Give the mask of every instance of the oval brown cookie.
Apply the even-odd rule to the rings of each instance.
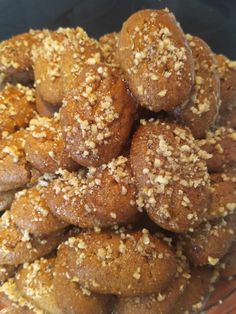
[[[236,164],[236,131],[230,128],[221,127],[213,131],[209,131],[206,135],[206,139],[200,140],[198,143],[201,149],[205,151],[210,154],[207,160],[207,167],[209,172],[223,172],[229,167],[234,167]]]
[[[55,258],[46,259],[42,258],[37,260],[30,264],[26,263],[17,273],[16,278],[16,285],[26,299],[33,304],[38,308],[47,313],[61,314],[62,312],[57,305],[56,300],[54,295],[53,284],[53,275],[55,260]]]
[[[235,237],[235,225],[236,217],[235,213],[234,213],[224,218],[213,220],[213,221],[204,223],[199,227],[192,233],[189,233],[183,236],[184,245],[185,249],[185,253],[188,258],[193,264],[201,266],[204,265],[216,265],[222,257],[226,254],[230,247]]]
[[[213,174],[212,173],[210,177],[211,181],[211,189],[210,187],[211,195],[211,199],[207,214],[207,219],[211,220],[212,219],[226,216],[236,210],[236,176],[235,172],[228,172],[230,173]]]
[[[60,232],[52,233],[51,235],[42,237],[34,237],[29,234],[26,230],[19,230],[11,219],[9,211],[6,211],[1,218],[0,223],[0,265],[6,264],[9,265],[17,265],[21,264],[25,262],[29,262],[48,254],[56,248],[65,238],[64,233]]]
[[[188,98],[193,84],[193,77],[194,69],[192,55],[184,34],[182,30],[176,21],[174,15],[167,10],[142,10],[130,16],[124,24],[119,34],[118,49],[118,55],[121,67],[124,73],[131,91],[139,104],[153,111],[159,111],[163,110],[168,111],[172,110],[177,106],[183,105]]]
[[[55,292],[55,296],[57,303],[61,310],[65,314],[108,314],[108,302],[111,296],[95,294],[86,288],[80,286],[77,282],[77,277],[71,274],[70,266],[67,263],[67,257],[63,253],[63,249],[59,249],[56,261],[54,272],[53,287]]]
[[[10,212],[12,218],[14,222],[19,229],[26,230],[31,234],[38,236],[42,236],[47,235],[63,229],[68,225],[62,221],[58,220],[50,211],[46,203],[45,198],[45,193],[48,187],[43,187],[39,185],[30,188],[17,193],[16,198],[11,207]]]
[[[60,248],[61,252],[68,258],[68,265],[71,270],[78,279],[78,283],[92,291],[97,293],[108,294],[112,294],[124,296],[132,296],[145,295],[159,292],[164,290],[172,280],[176,272],[176,260],[173,252],[164,242],[150,235],[147,230],[142,230],[144,231],[130,234],[122,234],[103,233],[99,234],[93,233],[86,233],[70,239]]]
[[[134,314],[132,313],[141,314],[171,314],[175,309],[175,304],[184,292],[187,285],[188,285],[190,276],[188,266],[186,262],[186,258],[182,254],[178,256],[179,251],[177,254],[178,263],[177,272],[170,284],[165,290],[158,294],[154,294],[146,296],[136,297],[119,297],[115,305],[114,313],[119,314]]]
[[[80,28],[60,28],[57,30],[49,33],[43,40],[40,46],[35,50],[33,54],[34,68],[35,77],[36,89],[43,101],[44,101],[54,106],[60,106],[62,102],[64,92],[63,88],[62,79],[62,73],[61,58],[63,53],[66,49],[67,45],[74,41],[79,40]]]
[[[22,129],[8,136],[0,141],[0,191],[9,191],[21,187],[30,182],[31,175],[29,166],[25,158],[24,147],[25,140],[28,134],[26,130]]]
[[[89,228],[100,227],[104,228],[116,225],[124,225],[136,223],[140,215],[137,210],[135,201],[136,195],[136,189],[134,184],[128,159],[122,156],[120,156],[111,162],[96,169],[90,168],[86,178],[84,172],[74,173],[63,172],[61,177],[51,183],[46,196],[48,205],[53,213],[60,219],[67,222],[78,226],[82,228]]]
[[[174,311],[176,314],[191,313],[202,313],[205,304],[210,292],[212,291],[213,284],[217,280],[217,276],[212,269],[205,267],[199,268],[192,268],[191,273],[191,277],[190,281],[181,297],[177,301],[175,305]]]
[[[116,64],[118,63],[117,50],[118,46],[118,42],[119,34],[115,32],[111,33],[109,33],[104,35],[99,38],[99,43],[104,61],[109,64]]]
[[[229,59],[225,56],[220,54],[219,55],[215,55],[217,62],[218,70],[220,78],[220,94],[222,103],[221,105],[222,109],[228,104],[232,104],[236,105],[236,62]]]
[[[29,134],[26,139],[24,147],[26,158],[34,168],[38,169],[42,173],[54,173],[61,168],[63,169],[67,169],[70,171],[74,170],[78,167],[76,163],[72,160],[69,153],[66,149],[65,144],[62,137],[59,120],[59,115],[55,114],[53,118],[39,117],[32,119],[29,126],[27,130]]]
[[[27,126],[30,120],[35,114],[35,93],[33,89],[24,86],[20,84],[14,85],[7,84],[1,92],[0,90],[0,138],[5,134],[9,134],[13,133],[18,130]]]
[[[189,43],[192,52],[195,65],[195,79],[193,88],[190,95],[190,99],[183,107],[175,108],[174,114],[179,120],[183,124],[189,127],[192,133],[195,138],[202,138],[209,129],[215,124],[220,103],[220,82],[218,74],[216,70],[216,63],[215,56],[209,46],[200,38],[195,36],[187,35],[186,37]]]
[[[119,74],[119,70],[106,64],[88,66],[84,68],[78,77],[77,81],[78,85],[76,96],[68,97],[64,99],[64,105],[61,110],[61,124],[63,136],[68,150],[75,161],[83,166],[98,166],[109,161],[120,153],[128,139],[134,118],[135,108],[135,104],[133,99],[129,94],[125,85]]]
[[[0,42],[0,74],[1,80],[0,84],[5,82],[9,82],[14,84],[17,83],[28,84],[33,82],[34,76],[32,65],[32,51],[37,48],[40,44],[42,40],[47,33],[47,31],[29,31],[31,32],[21,34],[14,36],[7,40]]]
[[[69,42],[70,43],[63,52],[61,58],[62,79],[63,85],[64,94],[66,97],[71,96],[79,96],[78,89],[78,82],[80,82],[80,74],[84,67],[91,65],[100,64],[103,60],[102,53],[98,41],[92,38],[90,38],[84,30],[80,28],[77,28],[77,40]]]
[[[137,202],[140,207],[144,207],[151,219],[165,229],[177,232],[185,232],[201,223],[207,207],[209,179],[203,152],[199,150],[193,137],[188,129],[171,122],[163,122],[157,121],[144,121],[133,136],[130,155],[132,168],[137,185],[139,197]]]
[[[236,82],[236,62],[229,59],[223,55],[215,55],[218,65],[218,70],[220,78],[220,85],[221,103],[218,120],[218,125],[236,129],[236,90],[235,86]]]
[[[11,314],[32,314],[39,313],[39,309],[33,304],[25,299],[23,296],[22,292],[17,288],[16,283],[14,278],[10,278],[8,281],[3,284],[0,288],[0,309],[2,309],[0,312],[2,314],[6,313]]]

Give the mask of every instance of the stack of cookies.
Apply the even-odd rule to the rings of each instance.
[[[98,40],[90,38],[81,27],[30,31],[0,43],[0,209],[2,213],[0,220],[0,313],[101,314],[176,314],[200,312],[219,277],[230,278],[236,275],[235,259],[236,211],[236,63],[213,52],[206,42],[195,36],[185,34],[172,13],[166,10],[141,10],[128,18],[120,32],[105,35]]]

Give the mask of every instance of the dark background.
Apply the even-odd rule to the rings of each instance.
[[[185,32],[198,35],[207,41],[214,51],[225,54],[232,59],[236,59],[236,0],[0,0],[0,39],[4,39],[8,38],[12,35],[27,31],[30,28],[47,28],[54,29],[60,26],[82,26],[91,36],[98,37],[103,34],[112,31],[119,31],[123,22],[131,13],[143,8],[163,8],[167,7],[175,13],[177,19],[181,24]]]

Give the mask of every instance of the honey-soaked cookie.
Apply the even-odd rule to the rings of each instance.
[[[86,177],[83,171],[74,173],[63,172],[61,177],[52,182],[49,186],[46,197],[48,205],[53,214],[62,220],[72,224],[77,225],[82,228],[89,228],[100,227],[104,228],[119,225],[135,224],[140,216],[135,202],[136,198],[136,189],[134,184],[128,159],[122,156],[118,157],[109,163],[103,165],[96,169],[91,167]]]
[[[38,236],[42,236],[47,235],[63,229],[68,225],[62,221],[58,220],[51,212],[46,204],[45,195],[47,188],[39,185],[33,187],[21,191],[16,194],[16,198],[11,207],[10,211],[11,217],[18,228],[23,230],[27,230],[31,234]]]
[[[34,76],[32,65],[32,51],[36,49],[40,44],[43,38],[47,35],[47,31],[34,31],[32,30],[27,33],[20,34],[12,37],[11,38],[0,43],[0,78],[1,83],[9,82],[14,84],[17,83],[28,84],[33,82]]]
[[[102,54],[103,57],[105,62],[109,64],[117,64],[118,62],[117,54],[118,42],[119,34],[115,32],[111,33],[109,33],[104,35],[99,38],[99,42]]]
[[[30,302],[25,299],[22,293],[17,287],[16,283],[15,278],[11,278],[3,284],[0,288],[0,309],[2,309],[0,313],[21,314],[42,314],[42,310],[41,312],[34,304]],[[6,311],[3,310],[6,309]]]
[[[193,84],[193,80],[194,66],[191,51],[184,34],[181,28],[175,19],[174,15],[166,10],[144,10],[137,12],[130,16],[124,24],[119,34],[118,47],[118,54],[120,65],[128,82],[129,88],[139,104],[153,111],[157,112],[162,110],[169,111],[184,104],[188,98]]]
[[[209,176],[207,171],[204,152],[199,150],[193,137],[189,129],[177,125],[171,122],[162,122],[158,121],[144,121],[133,136],[130,155],[132,169],[137,184],[138,194],[138,198],[137,202],[140,207],[144,207],[151,219],[165,229],[176,232],[185,232],[201,223],[207,207],[208,197]]]
[[[55,114],[53,118],[39,117],[32,119],[28,128],[29,135],[27,136],[26,141],[24,147],[26,158],[33,167],[37,169],[42,173],[54,173],[61,168],[63,169],[67,169],[70,171],[74,170],[78,167],[76,163],[72,160],[69,153],[66,149],[62,136],[59,120],[59,115]]]
[[[211,200],[208,208],[207,215],[207,219],[212,219],[226,216],[236,210],[236,173],[234,172],[224,173],[216,173],[210,175],[211,183],[211,189],[210,187],[211,195]]]
[[[138,297],[119,297],[115,304],[114,313],[119,314],[134,314],[132,313],[141,314],[172,314],[175,308],[175,304],[184,292],[187,285],[188,285],[190,276],[188,266],[186,262],[186,258],[181,254],[181,258],[177,256],[178,265],[176,274],[174,278],[171,282],[167,289],[158,294],[151,295]]]
[[[220,103],[220,83],[219,76],[216,70],[216,63],[215,56],[206,42],[195,36],[187,35],[186,37],[189,43],[192,52],[195,65],[195,79],[193,88],[190,95],[190,100],[185,105],[174,110],[174,114],[181,123],[189,127],[192,133],[195,138],[202,138],[209,129],[215,124]]]
[[[221,103],[218,120],[218,125],[236,129],[236,86],[235,88],[236,80],[236,62],[230,60],[226,57],[222,55],[215,55],[216,59],[218,63],[218,70],[220,78],[220,89]]]
[[[60,114],[63,137],[66,143],[67,148],[75,161],[83,166],[98,166],[109,161],[120,153],[128,139],[134,118],[135,110],[135,103],[128,91],[125,84],[120,76],[118,69],[107,64],[101,64],[99,65],[93,65],[85,67],[80,74],[77,81],[78,87],[76,96],[65,98],[64,103]]]
[[[80,170],[75,173],[71,173],[65,170],[60,172],[61,176],[50,183],[46,193],[46,202],[51,211],[58,219],[74,225],[79,225],[81,220],[83,223],[87,222],[86,216],[90,215],[86,210],[81,212],[81,208],[83,209],[85,205],[82,200],[84,196],[85,192],[87,188],[87,184],[84,170]]]
[[[61,59],[62,78],[64,95],[66,96],[78,96],[78,83],[80,83],[80,74],[84,67],[91,65],[100,64],[103,60],[102,52],[97,40],[88,37],[87,33],[81,28],[77,28],[77,32],[76,41],[71,41],[62,54]]]
[[[205,139],[198,141],[200,148],[210,154],[207,160],[207,167],[209,172],[222,172],[229,167],[234,167],[236,164],[236,131],[230,128],[220,127],[214,131],[215,132],[211,131],[207,132]]]
[[[68,266],[77,278],[79,284],[96,293],[121,295],[122,296],[134,296],[152,294],[157,294],[165,289],[170,283],[176,272],[176,259],[173,252],[164,241],[150,235],[148,231],[144,229],[143,231],[129,234],[125,233],[116,234],[112,233],[86,233],[69,239],[64,245],[60,247],[61,253],[65,255],[68,261]]]
[[[43,100],[41,96],[40,96],[38,91],[36,91],[35,96],[36,106],[37,112],[41,115],[39,116],[44,116],[50,118],[52,118],[54,116],[55,112],[57,112],[59,108],[50,104]]]
[[[53,287],[57,303],[60,309],[63,314],[108,314],[109,303],[110,296],[106,295],[92,293],[91,291],[84,287],[81,287],[77,282],[77,277],[72,274],[69,266],[67,262],[67,257],[63,253],[62,247],[58,252],[55,265],[54,272]]]
[[[26,263],[23,266],[17,273],[16,278],[16,284],[17,288],[21,291],[26,300],[27,300],[33,304],[38,308],[47,313],[54,314],[61,314],[62,312],[57,305],[56,300],[54,295],[53,282],[53,275],[55,260],[55,258],[46,259],[42,258],[37,260],[30,264]]]
[[[236,262],[235,264],[236,258],[236,242],[235,240],[227,253],[221,261],[221,264],[222,268],[220,272],[221,277],[222,277],[225,279],[231,279],[236,276]]]
[[[220,93],[222,103],[220,107],[224,107],[228,104],[232,104],[236,105],[236,61],[233,61],[229,59],[225,56],[220,54],[219,55],[215,55],[217,61],[217,65],[220,78]]]
[[[1,284],[6,281],[6,280],[14,275],[16,268],[14,265],[0,265],[0,284]]]
[[[137,209],[136,200],[136,195],[137,193],[136,188],[131,170],[129,159],[123,156],[119,156],[107,164],[105,164],[96,169],[91,167],[87,175],[88,185],[84,200],[88,207],[87,210],[90,210],[95,213],[95,217],[100,221],[100,226],[110,226],[115,224],[120,225],[135,224],[140,217],[140,214]]]
[[[174,307],[174,313],[178,314],[189,313],[193,314],[194,313],[202,313],[205,304],[210,292],[211,292],[214,285],[215,281],[217,281],[218,275],[212,269],[205,267],[199,268],[192,268],[191,273],[191,278],[189,283],[183,293],[177,301]]]
[[[31,175],[30,168],[25,158],[24,147],[25,140],[28,134],[28,132],[24,129],[23,129],[7,136],[3,139],[0,140],[0,191],[9,191],[21,187],[30,182]]]
[[[55,106],[60,106],[62,102],[63,96],[62,74],[61,57],[66,48],[67,45],[70,45],[70,42],[77,40],[77,35],[79,41],[81,29],[79,28],[60,28],[57,30],[49,33],[43,40],[40,46],[33,53],[34,68],[36,88],[37,91],[43,100],[48,103]]]
[[[216,265],[222,257],[226,254],[230,247],[235,237],[236,233],[235,227],[236,223],[236,212],[224,218],[220,218],[212,221],[203,223],[200,227],[196,228],[193,233],[189,233],[183,236],[184,245],[185,249],[185,253],[188,258],[193,264],[201,266],[204,265]]]
[[[17,228],[10,215],[10,211],[6,211],[3,215],[0,220],[0,265],[17,265],[21,264],[25,262],[29,262],[46,255],[53,251],[65,238],[65,232],[60,231],[52,233],[48,236],[41,237],[31,236],[27,230],[21,230]]]
[[[14,85],[7,84],[1,92],[0,90],[0,138],[5,134],[9,134],[13,133],[19,129],[27,126],[30,120],[35,114],[35,99],[34,90],[30,88],[24,86],[20,84]]]
[[[3,211],[10,208],[10,206],[12,203],[14,199],[15,195],[15,193],[18,191],[16,190],[10,190],[12,191],[0,192],[0,211]]]
[[[114,313],[117,314],[134,314],[132,313],[141,314],[171,314],[175,307],[175,303],[177,299],[184,291],[186,284],[186,279],[182,277],[178,277],[171,282],[170,287],[165,290],[164,293],[160,293],[157,295],[152,295],[140,297],[133,297],[119,298],[115,307]]]

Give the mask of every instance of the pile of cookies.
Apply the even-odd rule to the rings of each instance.
[[[218,278],[232,278],[236,273],[235,259],[236,213],[236,63],[221,55],[216,55],[202,39],[184,33],[172,13],[166,10],[141,10],[127,19],[120,32],[105,35],[98,40],[92,39],[80,28],[60,28],[56,31],[38,30],[19,35],[0,43],[0,209],[2,213],[0,220],[0,313],[101,314],[145,314],[196,313],[201,311]]]

